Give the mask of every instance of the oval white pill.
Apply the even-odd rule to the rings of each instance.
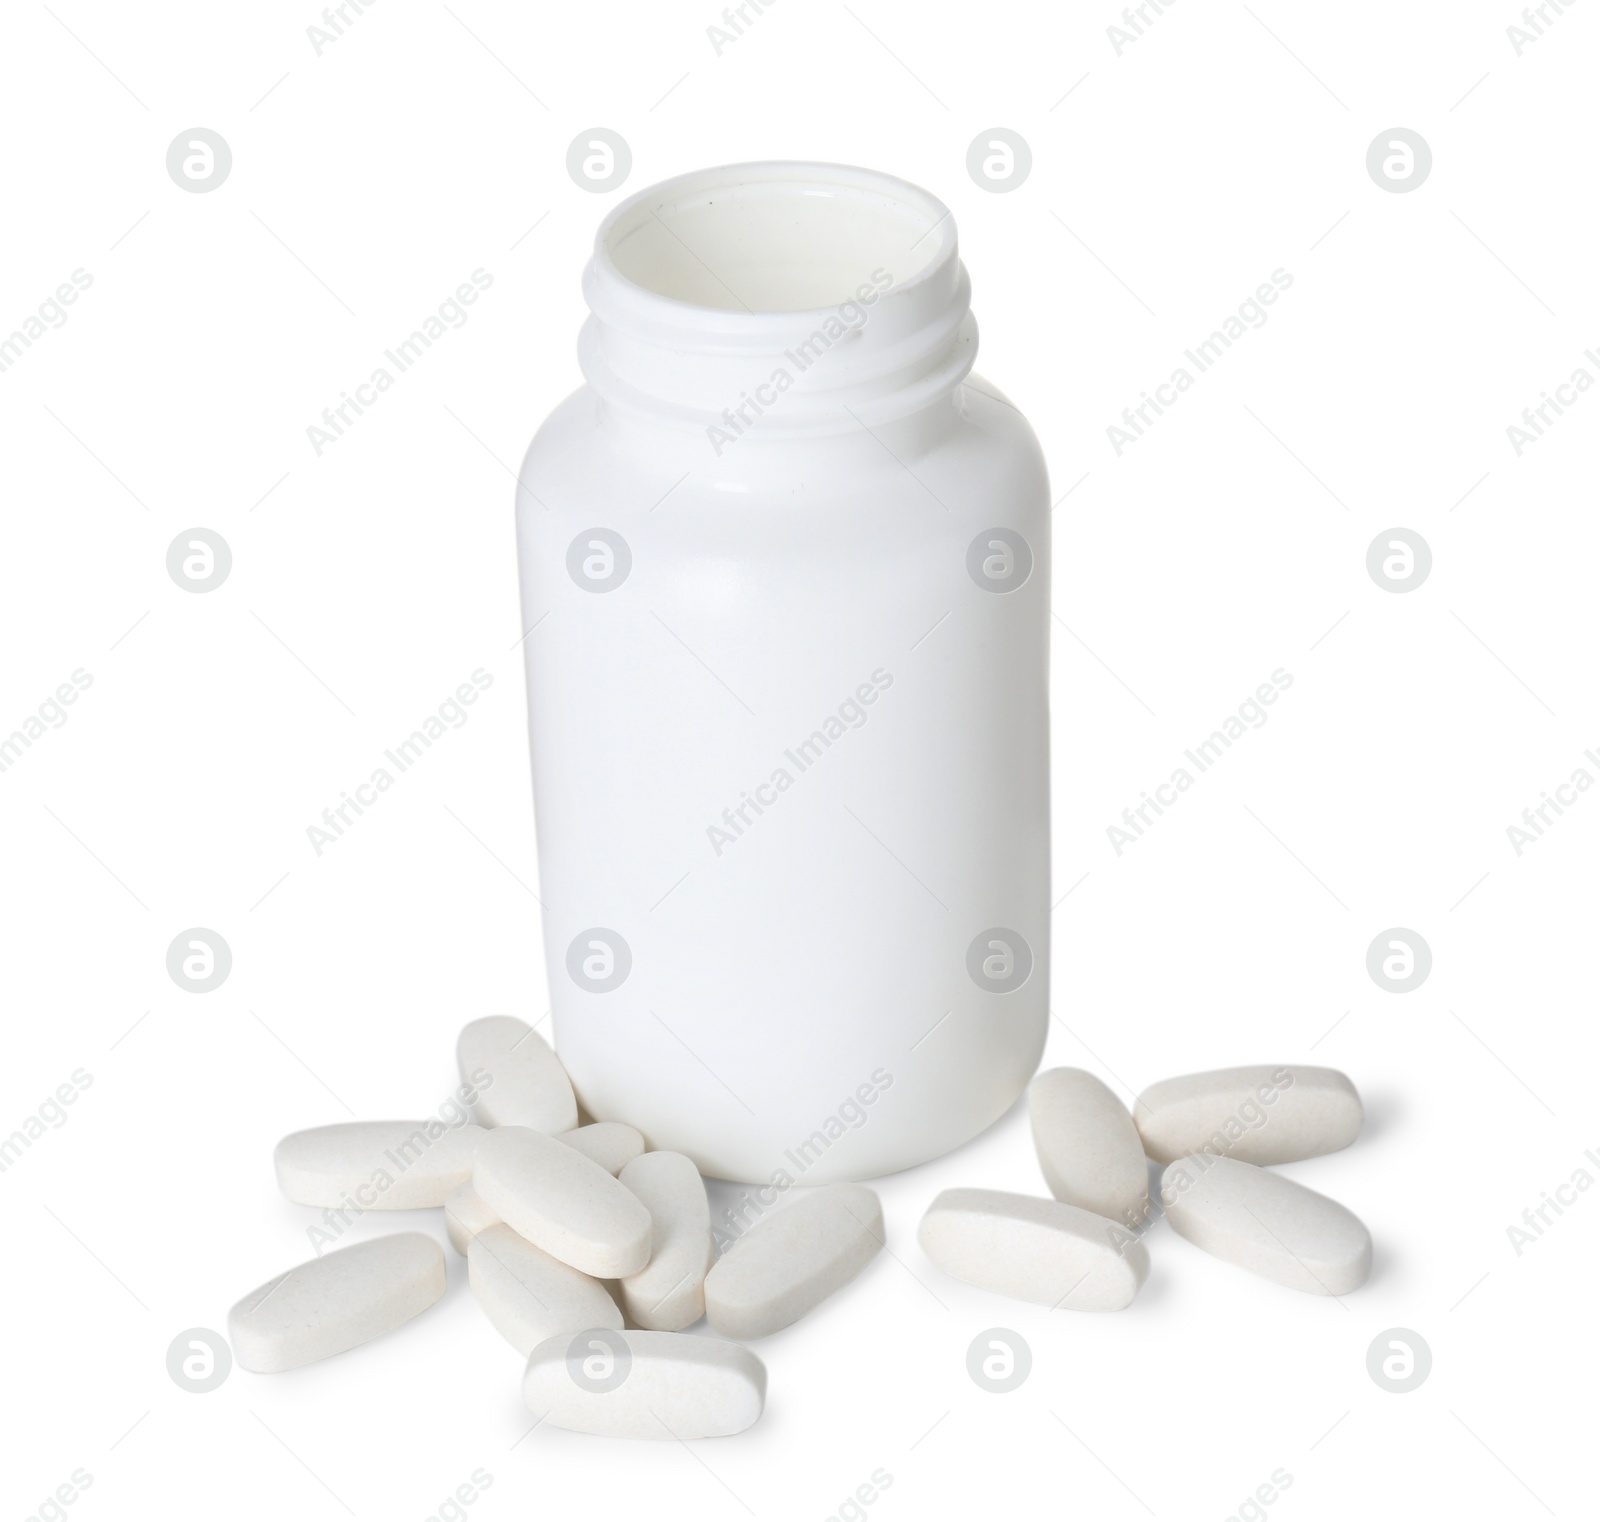
[[[1162,1173],[1161,1198],[1168,1220],[1177,1233],[1210,1254],[1286,1286],[1307,1293],[1338,1296],[1360,1287],[1370,1273],[1372,1245],[1367,1227],[1344,1206],[1284,1176],[1235,1159],[1193,1154],[1174,1161]]]
[[[685,1440],[734,1434],[750,1427],[762,1413],[766,1384],[766,1367],[753,1352],[735,1343],[675,1332],[643,1330],[637,1331],[560,1334],[534,1348],[523,1379],[523,1396],[528,1409],[559,1428],[613,1437]]]
[[[711,1326],[723,1335],[742,1338],[762,1337],[791,1324],[857,1276],[885,1242],[881,1205],[873,1190],[857,1183],[825,1185],[757,1222],[724,1253],[707,1274],[704,1286],[706,1313]]]
[[[457,1252],[465,1256],[470,1242],[478,1233],[499,1222],[500,1218],[477,1195],[469,1179],[450,1194],[444,1202],[447,1236]]]
[[[637,1196],[649,1211],[653,1221],[651,1256],[647,1267],[621,1280],[625,1308],[633,1323],[646,1330],[678,1331],[694,1323],[705,1313],[704,1280],[714,1255],[707,1193],[697,1167],[686,1155],[667,1151],[647,1152],[627,1163],[619,1175],[621,1183]]]
[[[984,1289],[1050,1307],[1077,1310],[1120,1310],[1131,1303],[1149,1273],[1149,1255],[1144,1243],[1115,1222],[1070,1204],[991,1190],[960,1188],[941,1192],[924,1215],[917,1240],[934,1263],[951,1276]]]
[[[1333,1069],[1295,1065],[1259,1065],[1204,1072],[1164,1080],[1147,1088],[1134,1103],[1134,1118],[1148,1156],[1164,1164],[1191,1152],[1206,1152],[1260,1165],[1289,1162],[1340,1150],[1356,1139],[1364,1114],[1357,1090],[1346,1075]]]
[[[503,1224],[496,1224],[475,1235],[467,1251],[470,1287],[492,1325],[525,1357],[540,1343],[557,1334],[595,1327],[622,1329],[622,1313],[602,1283],[553,1258]]]
[[[551,1133],[568,1131],[578,1125],[577,1101],[564,1068],[550,1046],[523,1021],[510,1015],[493,1015],[470,1022],[459,1035],[456,1054],[462,1078],[476,1087],[475,1111],[478,1120],[489,1128],[516,1124]]]
[[[477,1149],[472,1182],[477,1194],[508,1226],[557,1259],[597,1278],[616,1278],[639,1271],[649,1260],[652,1226],[648,1209],[600,1165],[555,1137],[521,1126],[505,1126],[487,1132]]]
[[[228,1313],[229,1340],[240,1367],[260,1373],[284,1372],[361,1345],[410,1320],[442,1297],[446,1286],[444,1252],[435,1238],[419,1233],[402,1233],[357,1243],[302,1264],[246,1295]]]
[[[1058,1068],[1038,1075],[1029,1087],[1029,1111],[1035,1147],[1047,1186],[1058,1201],[1069,1203],[1132,1228],[1143,1222],[1149,1206],[1149,1176],[1144,1148],[1132,1117],[1120,1099],[1097,1076],[1080,1069]]]
[[[623,1167],[645,1151],[645,1142],[641,1133],[634,1127],[618,1122],[604,1121],[582,1126],[560,1133],[558,1140],[581,1152],[614,1176],[620,1173]]]
[[[339,1123],[293,1133],[279,1142],[273,1157],[280,1190],[293,1202],[310,1206],[367,1209],[409,1209],[441,1206],[452,1191],[471,1177],[474,1148],[487,1132],[474,1125],[450,1127],[436,1119],[421,1121],[384,1121]]]

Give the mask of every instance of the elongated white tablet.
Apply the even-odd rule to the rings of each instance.
[[[1210,1254],[1293,1289],[1320,1295],[1343,1295],[1361,1286],[1370,1273],[1372,1245],[1367,1227],[1344,1206],[1284,1176],[1232,1158],[1193,1154],[1173,1161],[1162,1174],[1161,1198],[1169,1222],[1177,1233]]]
[[[301,1131],[285,1137],[275,1148],[274,1162],[280,1189],[294,1203],[322,1207],[398,1210],[441,1206],[453,1190],[471,1177],[474,1148],[487,1133],[473,1124],[451,1127],[436,1118],[422,1121],[385,1121],[340,1123]]]
[[[991,1190],[957,1188],[938,1195],[923,1218],[917,1239],[931,1260],[949,1275],[984,1289],[1054,1308],[1091,1311],[1123,1309],[1132,1302],[1149,1272],[1149,1255],[1144,1243],[1116,1223],[1071,1204]]]
[[[1340,1150],[1353,1142],[1362,1124],[1364,1107],[1349,1077],[1333,1069],[1298,1065],[1259,1065],[1204,1072],[1164,1080],[1147,1088],[1134,1103],[1134,1118],[1148,1156],[1165,1165],[1190,1152],[1206,1152],[1260,1165],[1290,1162]]]
[[[562,1262],[596,1278],[619,1278],[642,1269],[649,1260],[652,1225],[648,1208],[596,1162],[554,1137],[526,1127],[504,1126],[487,1132],[476,1152],[472,1186],[484,1203],[515,1231]]]
[[[577,1103],[567,1074],[551,1047],[523,1021],[510,1015],[493,1015],[470,1022],[459,1034],[456,1056],[462,1077],[479,1088],[474,1107],[478,1121],[489,1128],[517,1124],[549,1133],[565,1132],[578,1125]]]
[[[653,1224],[651,1257],[646,1267],[620,1281],[625,1307],[631,1321],[644,1330],[678,1331],[693,1324],[705,1313],[704,1280],[713,1258],[709,1204],[704,1183],[693,1161],[678,1152],[657,1151],[642,1154],[625,1165],[619,1175],[621,1183],[636,1195],[650,1212]]]
[[[753,1352],[735,1343],[674,1332],[643,1330],[619,1332],[603,1330],[558,1335],[534,1348],[523,1379],[523,1395],[527,1408],[554,1426],[575,1431],[623,1438],[688,1439],[730,1435],[749,1428],[762,1413],[766,1386],[766,1367]]]
[[[1043,1176],[1054,1198],[1131,1227],[1139,1226],[1148,1212],[1149,1174],[1143,1145],[1130,1113],[1114,1092],[1092,1073],[1074,1068],[1057,1068],[1038,1075],[1029,1087],[1029,1108],[1033,1137]]]
[[[474,1190],[469,1179],[450,1194],[444,1202],[447,1235],[456,1251],[465,1256],[471,1241],[478,1233],[500,1222],[499,1216],[484,1203]]]
[[[247,1295],[228,1312],[229,1340],[240,1367],[260,1373],[284,1372],[361,1345],[403,1324],[440,1299],[446,1286],[444,1252],[435,1238],[419,1233],[402,1233],[357,1243],[299,1265]]]
[[[641,1133],[633,1127],[622,1123],[606,1121],[592,1123],[559,1134],[559,1141],[581,1152],[614,1176],[619,1174],[623,1167],[645,1151],[645,1142]]]
[[[704,1283],[705,1312],[712,1327],[725,1336],[757,1339],[789,1325],[855,1278],[885,1243],[880,1200],[871,1189],[859,1184],[842,1183],[820,1187],[758,1221],[713,1264]]]
[[[550,1336],[595,1327],[620,1330],[624,1321],[619,1307],[600,1282],[551,1257],[502,1223],[490,1226],[473,1237],[467,1252],[470,1288],[492,1324],[525,1357]]]

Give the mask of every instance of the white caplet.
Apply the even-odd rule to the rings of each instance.
[[[284,1372],[358,1346],[410,1320],[442,1297],[446,1286],[444,1253],[435,1238],[419,1233],[400,1233],[354,1244],[309,1261],[264,1284],[233,1306],[228,1315],[229,1340],[240,1367],[259,1373]]]
[[[557,1334],[597,1327],[622,1329],[622,1312],[601,1283],[541,1251],[504,1224],[495,1224],[474,1236],[467,1251],[470,1287],[494,1327],[525,1357],[536,1345]]]
[[[1210,1254],[1295,1290],[1339,1297],[1365,1283],[1371,1268],[1372,1242],[1366,1226],[1344,1206],[1284,1176],[1235,1159],[1193,1154],[1173,1161],[1162,1174],[1161,1197],[1169,1223],[1178,1234]]]
[[[766,1367],[753,1352],[735,1343],[674,1332],[642,1330],[618,1332],[600,1329],[556,1336],[534,1348],[522,1382],[526,1407],[554,1427],[612,1437],[686,1440],[735,1434],[751,1426],[762,1413],[766,1384]]]
[[[1054,1198],[1131,1227],[1138,1227],[1148,1212],[1149,1177],[1144,1149],[1130,1113],[1116,1095],[1096,1076],[1082,1069],[1057,1068],[1038,1075],[1029,1087],[1029,1109],[1034,1142],[1044,1178]]]
[[[1363,1121],[1363,1103],[1348,1076],[1330,1068],[1293,1065],[1259,1065],[1204,1072],[1168,1079],[1150,1086],[1135,1100],[1134,1115],[1147,1155],[1164,1165],[1188,1153],[1206,1152],[1260,1165],[1291,1162],[1339,1150],[1353,1143]]]
[[[677,1331],[693,1324],[705,1313],[704,1280],[714,1256],[709,1204],[703,1180],[693,1162],[682,1154],[660,1150],[638,1156],[621,1169],[620,1182],[639,1198],[652,1215],[652,1254],[648,1266],[620,1281],[626,1311],[633,1324],[649,1330]]]
[[[647,1207],[596,1162],[554,1137],[526,1127],[504,1126],[487,1132],[477,1150],[472,1182],[477,1194],[509,1227],[561,1261],[597,1278],[621,1277],[641,1270],[649,1260],[652,1225]]]
[[[474,1146],[487,1132],[474,1125],[449,1126],[437,1119],[338,1123],[293,1133],[279,1142],[273,1156],[280,1190],[292,1202],[311,1206],[393,1210],[437,1207],[472,1174]]]
[[[823,1186],[757,1222],[726,1251],[707,1274],[704,1289],[706,1313],[711,1326],[723,1335],[742,1338],[760,1338],[791,1324],[856,1277],[885,1243],[881,1204],[875,1192],[861,1184],[845,1183]]]
[[[1094,1311],[1123,1309],[1131,1303],[1149,1273],[1149,1255],[1144,1243],[1115,1222],[1067,1203],[989,1190],[960,1188],[944,1191],[933,1201],[919,1228],[918,1241],[933,1262],[951,1276],[984,1289],[1053,1308]]]
[[[578,1126],[577,1102],[564,1068],[550,1046],[522,1020],[508,1015],[491,1015],[471,1022],[461,1030],[456,1049],[461,1076],[478,1090],[475,1105],[477,1119],[486,1127],[523,1126],[550,1133],[564,1132]]]

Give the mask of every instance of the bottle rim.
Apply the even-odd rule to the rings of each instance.
[[[601,222],[582,282],[590,315],[579,341],[579,357],[586,379],[602,400],[630,412],[708,428],[753,406],[760,414],[758,432],[768,437],[806,436],[908,415],[951,391],[969,371],[976,354],[976,324],[970,313],[970,283],[960,259],[956,221],[944,203],[927,191],[893,175],[848,165],[780,160],[701,169],[647,187],[618,204]],[[739,278],[749,303],[702,256],[716,248],[742,260]],[[798,234],[791,261],[767,225],[774,215]],[[783,405],[761,408],[750,395],[785,379]],[[866,251],[854,287],[839,272]],[[828,280],[838,280],[835,300],[809,300]],[[806,294],[791,302],[781,299],[785,279]],[[720,286],[719,304],[695,298]],[[662,268],[651,279],[652,249]],[[692,230],[698,252],[680,233]],[[725,221],[713,209],[731,208]]]

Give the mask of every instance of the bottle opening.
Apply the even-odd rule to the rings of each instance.
[[[978,339],[953,216],[933,195],[889,175],[844,166],[780,161],[702,170],[643,190],[615,208],[602,224],[583,281],[591,316],[579,340],[579,357],[586,379],[603,403],[620,412],[703,430],[719,456],[728,436],[809,437],[869,427],[925,409],[952,392],[971,368]]]
[[[953,240],[953,223],[946,209],[932,196],[894,178],[841,166],[744,165],[697,174],[666,183],[618,209],[603,238],[605,251],[617,272],[640,288],[675,301],[715,310],[772,313],[814,311],[857,299],[862,285],[905,287],[947,254],[946,229]]]

